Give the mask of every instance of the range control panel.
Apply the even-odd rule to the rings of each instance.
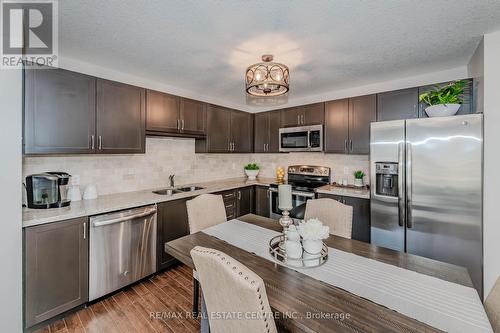
[[[328,167],[316,166],[294,165],[296,166],[289,166],[288,169],[288,173],[291,174],[307,175],[318,176],[330,176],[330,168]]]

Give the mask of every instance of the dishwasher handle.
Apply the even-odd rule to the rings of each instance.
[[[152,207],[147,209],[142,212],[134,214],[123,216],[117,218],[101,221],[96,221],[92,222],[92,227],[98,227],[102,226],[109,225],[126,221],[139,218],[148,216],[153,214],[157,212],[155,207]]]

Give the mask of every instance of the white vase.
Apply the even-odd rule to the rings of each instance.
[[[250,180],[256,180],[256,178],[259,172],[259,170],[249,170],[245,169],[245,173],[247,176],[249,181]]]
[[[285,249],[287,256],[287,258],[296,259],[300,259],[302,256],[302,252],[303,252],[301,243],[298,241],[287,240],[285,243]]]
[[[359,187],[363,187],[364,185],[363,179],[361,178],[355,178],[354,183],[355,186]]]
[[[310,254],[318,254],[321,252],[323,244],[323,241],[319,239],[320,240],[303,240],[303,250]]]
[[[303,255],[303,263],[305,267],[311,267],[318,266],[320,263],[320,254],[310,254],[306,252],[304,252]]]
[[[436,104],[438,105],[433,105],[426,108],[425,110],[428,116],[431,117],[442,117],[451,116],[455,115],[458,111],[461,105],[462,104]]]

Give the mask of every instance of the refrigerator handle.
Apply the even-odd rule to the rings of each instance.
[[[406,147],[406,228],[413,228],[412,217],[412,155],[411,144],[407,142]]]
[[[399,226],[404,228],[406,221],[405,197],[404,164],[404,143],[402,142],[398,144],[398,169],[399,174],[398,181],[398,202],[399,210],[398,208],[399,214]]]

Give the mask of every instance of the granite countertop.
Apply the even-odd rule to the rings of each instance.
[[[319,193],[335,195],[354,197],[359,198],[366,199],[370,199],[370,190],[365,187],[360,188],[346,187],[334,185],[326,185],[316,189],[316,192]]]
[[[23,227],[27,227],[69,219],[106,213],[114,211],[174,200],[191,197],[206,193],[212,193],[239,188],[247,186],[258,185],[268,186],[276,180],[272,178],[259,178],[253,181],[245,178],[234,178],[230,179],[220,180],[190,184],[184,184],[176,187],[181,187],[194,185],[204,187],[204,189],[190,192],[174,194],[169,196],[156,194],[151,192],[162,188],[120,193],[100,196],[97,199],[72,202],[70,206],[62,208],[46,209],[35,209],[23,208]]]

